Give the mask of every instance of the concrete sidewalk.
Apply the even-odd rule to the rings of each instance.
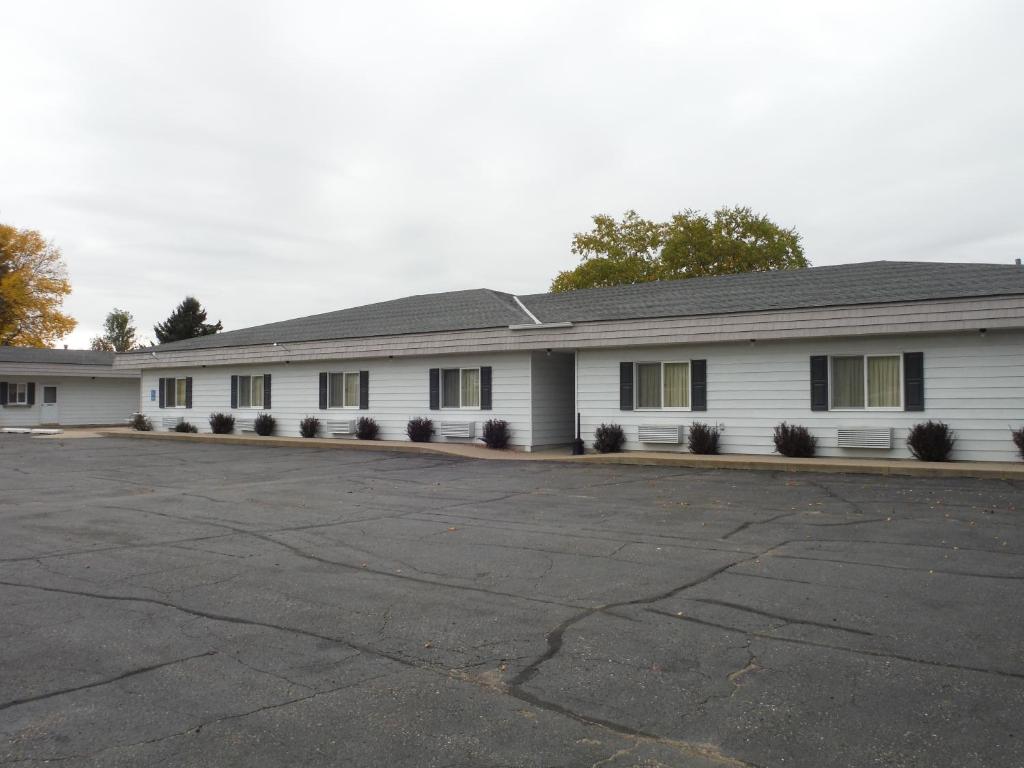
[[[704,469],[734,469],[797,472],[837,473],[929,477],[956,477],[1024,480],[1024,462],[923,462],[911,459],[884,459],[833,457],[797,459],[777,455],[725,454],[710,456],[693,454],[645,451],[571,456],[568,448],[531,452],[509,450],[497,451],[478,445],[459,443],[417,443],[402,441],[282,437],[266,437],[243,435],[192,434],[168,432],[138,432],[126,427],[92,431],[100,436],[278,447],[301,447],[439,454],[484,460],[555,461],[654,466],[671,466]]]

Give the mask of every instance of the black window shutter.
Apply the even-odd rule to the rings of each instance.
[[[634,404],[634,385],[633,381],[634,377],[634,366],[632,362],[620,362],[620,410],[633,410]]]
[[[706,360],[693,360],[691,363],[691,410],[696,411],[707,411],[707,365]]]
[[[432,367],[429,371],[429,410],[438,410],[440,406],[440,369]]]
[[[238,406],[238,376],[233,374],[230,378],[230,407],[235,410]],[[161,407],[163,407],[163,397],[161,394]]]
[[[158,405],[160,409],[165,408],[166,396],[166,378],[160,378],[158,384],[159,394],[159,398]]]
[[[328,386],[329,374],[326,372],[319,372],[319,410],[326,410],[328,407]]]
[[[192,408],[193,386],[193,381],[192,377],[186,377],[185,382],[186,386],[185,399],[185,406],[188,410]]]
[[[904,410],[909,411],[924,411],[924,377],[923,352],[909,352],[903,354],[904,382]]]
[[[365,410],[369,408],[369,371],[364,370],[359,372],[359,408]]]
[[[810,356],[810,394],[812,411],[828,411],[828,356]]]
[[[263,374],[263,381],[264,394],[263,403],[263,408],[268,409],[272,408],[271,397],[271,374]]]
[[[27,385],[27,405],[33,405],[35,402],[35,383],[30,381]]]
[[[8,382],[0,382],[0,406],[6,405],[8,400]]]
[[[480,406],[482,410],[492,410],[492,367],[488,366],[483,366],[480,370]]]

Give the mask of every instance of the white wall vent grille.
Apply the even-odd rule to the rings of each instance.
[[[654,425],[640,425],[638,428],[638,439],[640,443],[676,444],[677,445],[683,443],[685,427],[682,425],[662,426]]]
[[[328,420],[326,423],[326,432],[332,436],[351,436],[356,434],[356,422],[353,420]]]
[[[859,448],[892,449],[892,428],[837,428],[838,446],[842,448]]]
[[[440,436],[448,438],[473,438],[475,434],[475,422],[440,422],[438,429]]]
[[[164,417],[161,422],[163,427],[169,431],[173,430],[178,424],[183,423],[184,417],[179,416],[177,417]]]

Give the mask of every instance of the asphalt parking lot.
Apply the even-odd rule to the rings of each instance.
[[[210,445],[102,438],[67,440],[0,435],[0,765],[123,766],[842,766],[1024,766],[1024,486],[1005,482],[482,461],[424,455]]]

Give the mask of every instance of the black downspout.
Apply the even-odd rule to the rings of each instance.
[[[583,442],[581,438],[581,433],[580,414],[577,412],[577,427],[576,438],[573,443],[572,455],[583,455],[585,451]]]

